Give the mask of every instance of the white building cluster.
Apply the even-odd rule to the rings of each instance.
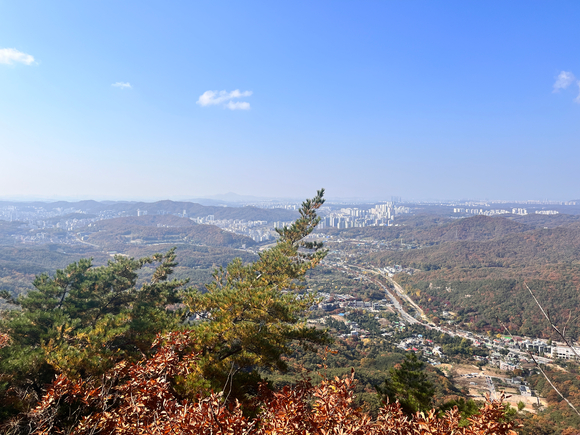
[[[475,208],[454,208],[453,211],[455,213],[478,215],[492,216],[506,214],[527,215],[528,213],[527,209],[523,208],[512,208],[511,210],[501,209],[491,209],[487,210]],[[553,214],[551,213],[543,213],[546,214]]]
[[[509,214],[510,212],[509,210],[501,209],[494,209],[488,210],[472,208],[453,208],[454,213],[470,214],[475,215],[481,215],[492,216],[505,214]]]
[[[526,208],[512,208],[511,210],[501,209],[491,209],[487,210],[479,208],[461,208],[455,207],[453,210],[454,213],[468,214],[475,215],[483,215],[490,216],[506,214],[511,214],[524,216],[530,214]],[[558,211],[554,210],[537,210],[534,214],[549,215],[555,215],[559,213]]]
[[[512,208],[512,214],[521,215],[527,215],[528,213],[527,209],[523,208]]]
[[[223,230],[250,237],[257,242],[270,241],[273,237],[272,231],[267,221],[261,220],[252,221],[243,219],[231,219],[215,220],[214,215],[209,215],[204,218],[189,218],[199,224],[207,224],[214,225]]]
[[[394,220],[396,215],[410,212],[409,207],[397,206],[392,202],[387,202],[376,205],[372,208],[366,210],[357,208],[341,208],[340,211],[331,212],[330,215],[320,221],[319,228],[333,227],[341,229],[358,227],[377,226],[386,226],[391,225]]]
[[[571,347],[566,346],[564,343],[557,343],[551,346],[551,357],[556,358],[570,360],[579,360],[578,355],[580,355],[580,347],[575,346]]]

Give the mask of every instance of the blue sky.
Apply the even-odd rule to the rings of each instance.
[[[329,197],[389,198],[393,194],[409,199],[580,199],[580,85],[580,3],[576,1],[539,2],[529,1],[361,1],[225,2],[88,0],[84,1],[0,0],[0,197],[44,197],[132,199],[189,198],[231,192],[256,196],[306,197],[325,186]]]

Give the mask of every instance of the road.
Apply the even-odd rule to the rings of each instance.
[[[420,324],[425,325],[417,319],[406,312],[403,307],[399,302],[397,298],[390,292],[390,290],[377,279],[372,280],[372,282],[380,286],[384,290],[386,294],[392,302],[394,307],[400,314],[403,320],[409,324]]]
[[[402,319],[408,324],[416,324],[439,331],[454,337],[461,337],[469,340],[473,342],[477,341],[483,343],[487,342],[490,338],[474,333],[467,334],[443,328],[429,322],[423,310],[406,294],[401,286],[396,282],[379,270],[373,269],[369,269],[358,266],[342,264],[342,267],[358,276],[360,279],[370,281],[379,286],[393,303],[393,307],[398,311]],[[389,288],[384,285],[379,279],[374,279],[369,277],[370,274],[382,276],[391,283],[395,291],[400,298],[405,300],[408,304],[414,308],[421,318],[420,320],[408,313]],[[509,351],[522,357],[529,358],[529,354],[517,348],[509,348]],[[548,364],[554,362],[550,359],[545,357],[534,356],[539,363]],[[506,348],[505,346],[494,343],[490,343],[491,347],[498,351]]]
[[[372,282],[377,285],[382,289],[393,304],[393,306],[399,313],[402,319],[409,324],[419,324],[424,326],[428,326],[428,324],[424,323],[405,311],[403,306],[391,291],[390,289],[377,279],[369,278],[367,274],[377,274],[383,276],[381,273],[371,269],[366,269],[356,266],[344,266],[346,267],[360,278]],[[392,283],[396,284],[395,289],[398,296],[407,301],[409,300],[408,296],[404,294],[402,289],[398,284],[386,277]],[[412,305],[423,318],[424,316],[422,310],[411,300]],[[359,271],[355,270],[359,268]]]
[[[75,234],[76,240],[80,243],[84,244],[97,248],[102,248],[99,245],[93,244],[82,240],[78,234]]]
[[[492,379],[490,376],[486,376],[486,380],[487,386],[489,390],[490,394],[490,399],[492,400],[496,400],[496,392],[494,384]]]
[[[419,320],[407,313],[396,297],[392,294],[390,290],[377,279],[372,279],[360,272],[378,273],[374,271],[369,269],[365,269],[355,266],[344,266],[347,268],[353,273],[357,275],[362,280],[370,281],[379,286],[385,292],[387,296],[391,301],[394,307],[399,313],[402,319],[409,324],[422,324]],[[355,270],[360,268],[360,271]]]

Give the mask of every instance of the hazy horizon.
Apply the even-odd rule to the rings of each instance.
[[[223,194],[192,197],[110,197],[55,196],[38,196],[32,195],[0,196],[0,202],[44,202],[48,203],[61,201],[70,202],[92,201],[103,202],[143,202],[150,203],[168,200],[176,202],[195,202],[201,200],[234,204],[238,203],[263,202],[281,202],[296,203],[313,196],[315,191],[311,195],[303,197],[286,197],[282,196],[274,197],[263,197],[251,195],[240,195],[230,192]],[[453,198],[411,198],[399,197],[401,203],[456,202],[463,202],[467,201],[497,203],[520,203],[528,201],[566,202],[580,200],[577,198],[570,198],[562,200],[550,198],[479,198],[475,197]],[[393,197],[339,197],[325,194],[326,201],[330,203],[338,203],[343,202],[356,203],[391,202]],[[232,194],[239,198],[228,197]]]

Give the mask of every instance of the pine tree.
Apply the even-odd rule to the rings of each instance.
[[[432,401],[435,391],[433,385],[427,378],[425,371],[425,364],[416,357],[415,353],[408,353],[400,365],[391,368],[383,386],[377,387],[377,391],[381,396],[385,402],[393,403],[397,401],[399,402],[403,411],[408,415],[412,415],[419,411],[425,412],[431,409],[432,405]]]
[[[306,346],[326,343],[330,340],[327,334],[313,328],[306,327],[300,316],[316,302],[313,295],[303,293],[304,288],[299,284],[306,272],[319,264],[326,254],[321,243],[304,240],[320,222],[316,212],[324,202],[324,190],[320,190],[314,198],[303,203],[300,212],[300,218],[290,226],[277,230],[280,236],[276,245],[260,254],[259,260],[252,264],[244,265],[239,259],[235,260],[224,269],[216,271],[213,282],[206,286],[206,292],[195,291],[186,295],[184,301],[192,316],[199,318],[193,324],[196,338],[196,350],[199,354],[198,371],[188,376],[189,382],[185,389],[191,393],[212,389],[229,391],[232,398],[243,399],[246,394],[256,394],[258,382],[262,381],[256,369],[286,370],[287,366],[283,357],[290,352],[290,343],[297,342]]]
[[[179,316],[166,310],[166,306],[177,301],[177,291],[186,282],[167,279],[176,263],[174,249],[163,255],[159,254],[138,260],[117,256],[105,266],[93,267],[91,260],[84,259],[56,272],[52,277],[46,274],[38,276],[34,282],[35,289],[18,301],[20,307],[5,314],[0,323],[0,332],[9,335],[9,344],[0,350],[0,405],[6,415],[26,409],[44,394],[44,386],[52,381],[57,373],[82,378],[99,375],[121,360],[136,361],[148,352],[157,333],[174,328],[179,324]],[[138,273],[143,267],[154,263],[158,263],[149,282],[137,286]]]

